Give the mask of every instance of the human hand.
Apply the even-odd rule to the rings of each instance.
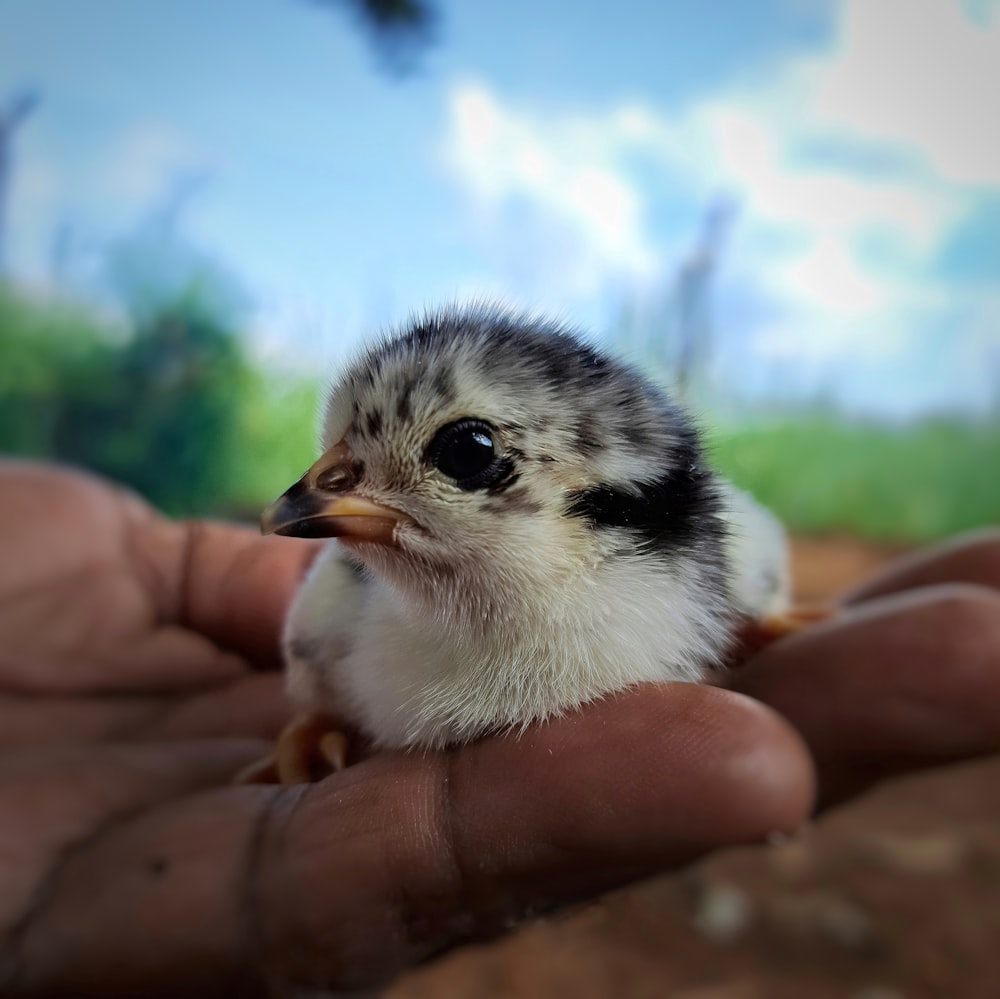
[[[316,548],[312,543],[260,538],[247,529],[203,522],[178,523],[159,516],[134,495],[100,479],[53,467],[6,460],[0,468],[0,746],[128,736],[271,734],[281,705],[252,696],[255,689],[275,686],[274,676],[262,677],[259,670],[280,666],[277,636],[289,597]],[[270,716],[250,717],[270,704]]]
[[[242,658],[272,661],[277,622],[310,550],[291,542],[271,543],[228,527],[177,528],[105,484],[51,469],[12,466],[0,478],[0,533],[19,525],[5,549],[17,548],[33,571],[0,576],[0,625],[15,634],[0,679],[30,719],[0,758],[0,934],[6,943],[0,977],[5,993],[252,994],[293,981],[363,987],[460,940],[497,931],[530,911],[549,908],[693,858],[713,848],[795,828],[810,809],[810,761],[798,737],[773,712],[728,691],[684,685],[636,690],[516,738],[494,738],[459,751],[421,756],[381,754],[317,785],[289,788],[228,786],[229,775],[262,750],[262,743],[236,736],[269,736],[284,719],[275,674],[251,674]],[[130,567],[98,601],[95,579],[63,551],[90,535],[105,539],[86,551]],[[850,749],[850,727],[819,732],[825,782],[838,780],[837,746]],[[76,629],[27,628],[11,607],[30,607],[35,622],[50,622],[65,613]],[[789,672],[784,659],[769,668],[766,660],[745,670],[743,683]],[[28,544],[28,526],[73,523],[72,538],[44,533]],[[849,611],[834,628],[833,651],[859,627]],[[978,752],[999,728],[985,720],[979,745],[967,740],[962,752]],[[927,725],[931,729],[938,692],[928,688]],[[859,679],[854,660],[845,668],[844,690]],[[55,706],[65,724],[37,724]]]
[[[771,646],[733,673],[731,687],[770,705],[792,720],[809,745],[819,771],[820,806],[837,803],[894,774],[1000,751],[1000,530],[986,529],[900,559],[846,595],[836,616]]]
[[[223,986],[251,994],[273,981],[335,980],[348,984],[369,982],[460,939],[496,931],[527,912],[572,900],[727,843],[760,839],[770,828],[793,829],[808,811],[812,787],[809,761],[797,737],[771,713],[724,691],[685,687],[596,706],[593,713],[451,754],[378,756],[321,785],[289,789],[230,786],[231,775],[261,751],[285,718],[277,673],[252,672],[248,664],[276,665],[278,622],[313,547],[218,525],[178,525],[159,517],[134,497],[100,480],[49,467],[10,463],[0,468],[0,528],[5,556],[0,573],[0,805],[0,934],[5,942],[0,977],[5,992],[216,994]]]

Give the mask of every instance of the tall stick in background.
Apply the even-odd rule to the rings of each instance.
[[[730,197],[720,196],[711,202],[704,216],[701,231],[687,258],[680,265],[675,286],[677,356],[675,370],[675,383],[682,394],[688,390],[697,363],[705,361],[709,355],[711,344],[711,324],[708,312],[711,286],[736,210],[736,205]]]
[[[4,272],[5,258],[7,213],[13,157],[12,151],[15,134],[41,101],[39,93],[31,89],[25,89],[15,93],[0,110],[0,275]]]

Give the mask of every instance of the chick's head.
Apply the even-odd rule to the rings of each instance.
[[[603,354],[560,325],[490,309],[438,312],[375,344],[346,370],[330,391],[323,422],[321,459],[265,515],[265,529],[311,536],[337,536],[372,573],[400,589],[433,602],[447,589],[452,599],[492,610],[583,584],[610,559],[653,559],[717,563],[721,558],[718,499],[713,478],[704,466],[696,433],[682,412],[635,370]]]

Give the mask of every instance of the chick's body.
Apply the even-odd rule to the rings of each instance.
[[[331,391],[323,424],[324,455],[311,474],[289,492],[272,519],[282,533],[337,534],[313,566],[291,607],[285,632],[289,693],[298,707],[348,719],[382,747],[440,746],[548,716],[641,681],[697,680],[723,656],[740,615],[764,613],[782,604],[786,582],[783,533],[772,517],[707,469],[696,432],[682,411],[633,369],[608,357],[559,326],[488,310],[438,313],[375,345],[347,370]]]

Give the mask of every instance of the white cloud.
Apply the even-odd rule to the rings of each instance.
[[[527,203],[532,214],[527,231],[521,230],[522,250],[531,253],[533,240],[539,240],[544,253],[559,251],[559,259],[549,260],[560,284],[577,292],[604,278],[625,274],[637,280],[655,275],[659,262],[643,221],[646,206],[640,189],[617,162],[615,143],[608,144],[608,155],[603,155],[592,140],[603,136],[603,127],[567,118],[552,120],[504,106],[500,99],[481,84],[462,83],[453,90],[450,105],[450,132],[445,153],[450,167],[475,197],[480,210],[496,221],[509,214],[512,204]],[[622,127],[627,130],[635,124],[626,121]]]
[[[1000,119],[1000,18],[996,18],[996,5],[983,9],[984,18],[972,18],[957,0],[851,0],[843,7],[836,60],[817,66],[819,78],[812,109],[820,126],[831,125],[880,142],[893,142],[918,154],[943,179],[960,183],[1000,184],[1000,144],[997,140],[997,123]]]
[[[86,277],[98,264],[101,251],[108,241],[133,226],[168,199],[182,194],[181,185],[209,176],[218,162],[210,153],[177,128],[146,120],[120,132],[106,147],[67,166],[64,158],[55,152],[61,146],[42,115],[18,142],[10,192],[9,259],[17,274],[38,284],[49,282],[60,267],[68,267],[68,272],[56,275],[63,282]],[[57,260],[61,253],[72,259]]]
[[[939,314],[949,295],[936,268],[941,250],[986,194],[1000,194],[1000,144],[994,140],[1000,115],[1000,19],[996,2],[972,15],[955,0],[847,0],[838,10],[837,28],[828,51],[806,57],[793,53],[747,87],[706,94],[669,114],[649,104],[632,103],[595,114],[550,113],[509,104],[482,84],[462,84],[454,90],[446,148],[450,166],[480,212],[491,240],[519,245],[522,267],[534,266],[570,310],[595,290],[619,287],[622,276],[639,285],[668,280],[692,240],[693,215],[721,191],[738,196],[740,212],[725,271],[744,287],[753,286],[770,306],[749,331],[760,355],[798,357],[809,367],[837,357],[879,364],[907,349],[926,314]],[[555,260],[542,257],[546,242],[518,241],[525,230],[568,233]]]
[[[821,309],[853,315],[863,315],[887,305],[887,290],[886,285],[860,266],[844,242],[831,239],[818,239],[803,253],[797,255],[782,268],[782,279],[801,296]]]
[[[139,124],[120,135],[107,152],[98,172],[98,183],[108,192],[112,192],[133,210],[147,209],[159,199],[167,196],[172,186],[187,177],[210,173],[215,165],[212,155],[182,131],[159,122],[147,121]]]
[[[835,168],[803,162],[809,143],[825,137],[810,123],[809,100],[794,117],[775,113],[766,100],[758,99],[742,107],[733,101],[698,105],[688,115],[688,128],[704,134],[699,146],[706,149],[718,177],[728,187],[741,189],[754,216],[767,222],[847,238],[880,226],[898,233],[917,253],[929,251],[944,228],[952,223],[964,208],[964,199],[955,192],[922,178],[897,175],[886,180],[860,169]]]

